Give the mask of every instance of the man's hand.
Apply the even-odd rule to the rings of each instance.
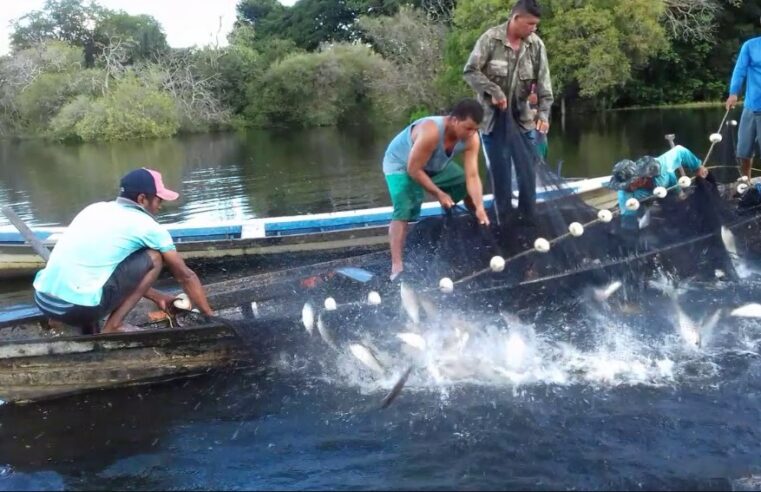
[[[549,129],[550,126],[548,121],[542,120],[541,119],[536,121],[536,130],[541,133],[546,134],[548,133]]]
[[[478,220],[480,225],[488,226],[490,224],[489,219],[483,206],[483,205],[477,207],[475,213],[476,217]]]
[[[499,99],[495,98],[497,97],[492,96],[491,100],[493,105],[497,107],[502,110],[506,109],[508,105],[508,103],[507,99],[503,97]]]
[[[441,205],[443,209],[448,209],[452,208],[455,204],[450,196],[446,193],[442,191],[440,191],[437,195],[437,199]]]
[[[167,313],[172,313],[177,311],[173,304],[176,297],[167,294],[161,293],[157,293],[154,299],[152,299],[157,306],[163,311]]]
[[[726,103],[726,109],[729,110],[735,107],[737,103],[738,99],[737,95],[731,95],[727,98]]]
[[[704,166],[700,166],[696,171],[696,176],[700,177],[701,178],[706,178],[708,174],[708,169]]]

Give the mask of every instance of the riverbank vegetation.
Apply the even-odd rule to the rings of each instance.
[[[504,0],[301,0],[289,8],[274,0],[239,0],[237,21],[226,46],[212,45],[187,49],[170,49],[160,24],[150,16],[134,16],[80,0],[47,0],[45,7],[15,21],[12,36],[12,53],[0,59],[0,136],[37,136],[84,141],[155,137],[244,126],[297,127],[351,124],[357,121],[404,121],[414,116],[442,110],[458,98],[471,94],[461,77],[462,68],[475,41],[484,30],[506,20],[508,12]],[[547,46],[558,110],[602,109],[722,100],[725,93],[740,43],[759,33],[760,4],[747,0],[544,0],[540,34]]]

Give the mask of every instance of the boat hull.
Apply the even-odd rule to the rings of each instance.
[[[201,375],[218,368],[234,366],[248,360],[247,354],[232,331],[224,326],[209,324],[185,328],[152,329],[140,332],[83,336],[68,334],[61,336],[46,326],[44,320],[39,319],[34,323],[0,328],[5,342],[0,345],[0,401],[22,403],[56,398],[95,390],[154,383]],[[39,333],[38,337],[28,338],[30,331]]]

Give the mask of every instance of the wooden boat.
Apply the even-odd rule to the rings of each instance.
[[[252,331],[261,341],[277,337],[280,345],[287,341],[288,329],[298,322],[304,300],[326,280],[341,277],[342,269],[388,262],[387,252],[374,253],[205,285],[207,294],[219,317],[211,320],[194,313],[179,315],[172,323],[167,318],[150,321],[157,314],[155,305],[143,299],[130,315],[129,322],[147,328],[139,332],[114,334],[82,335],[77,328],[62,326],[53,328],[35,307],[25,306],[0,312],[0,403],[22,403],[61,397],[96,390],[162,382],[201,375],[216,369],[246,366],[259,363],[237,336],[231,322]],[[300,334],[304,329],[299,327],[295,332]]]
[[[187,326],[170,328],[167,320],[145,324],[146,331],[130,333],[91,335],[78,335],[73,328],[52,329],[44,318],[37,316],[13,321],[0,328],[0,401],[21,403],[64,396],[99,389],[159,382],[203,374],[215,368],[233,365],[246,359],[244,349],[231,329],[218,323],[193,323]]]
[[[392,215],[392,206],[350,211],[257,219],[235,223],[196,224],[192,223],[171,224],[166,227],[174,239],[178,250],[192,268],[232,260],[245,260],[247,268],[256,268],[257,264],[272,266],[289,266],[304,260],[314,262],[315,256],[323,260],[351,254],[360,254],[385,249],[388,243],[387,230]],[[23,238],[13,227],[0,227],[0,279],[29,277],[44,266],[44,261],[24,242]],[[610,200],[610,191],[603,187],[610,177],[571,181],[563,193],[578,193],[590,200]],[[66,227],[41,227],[33,229],[35,235],[48,247],[53,247]],[[428,202],[422,205],[421,218],[439,215],[443,212],[438,202]],[[537,201],[551,200],[557,196],[558,191],[537,187]],[[492,197],[487,195],[484,202],[488,206],[492,203]]]

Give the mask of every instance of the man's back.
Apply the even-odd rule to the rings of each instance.
[[[761,111],[761,37],[757,37],[749,40],[744,43],[740,51],[733,74],[730,86],[730,94],[739,95],[744,81],[746,87],[744,107],[755,112]]]
[[[153,217],[129,200],[119,199],[118,201],[94,203],[82,210],[75,218],[57,243],[46,268],[37,274],[34,284],[35,289],[71,303],[84,306],[94,306],[100,302],[102,287],[119,264],[132,253],[142,248],[149,248],[164,252],[174,249],[174,244],[167,230],[158,224]]]

